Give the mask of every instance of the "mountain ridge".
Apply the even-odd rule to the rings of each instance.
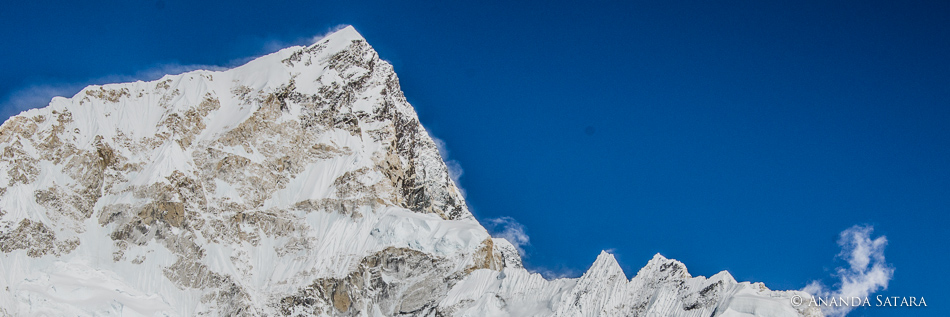
[[[70,98],[55,97],[48,107],[25,111],[0,125],[0,191],[0,293],[0,314],[141,315],[399,315],[452,316],[521,315],[558,316],[639,315],[719,316],[776,314],[817,316],[817,310],[791,306],[788,298],[796,293],[770,291],[760,284],[738,283],[726,272],[707,278],[690,276],[682,263],[657,255],[629,281],[613,256],[604,251],[581,278],[548,280],[525,270],[515,247],[505,239],[491,237],[468,210],[433,141],[402,94],[395,72],[352,27],[346,27],[311,45],[286,48],[226,71],[194,71],[153,81],[89,86]]]

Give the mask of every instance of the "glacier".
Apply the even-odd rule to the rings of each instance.
[[[516,248],[503,238],[493,238],[468,210],[460,190],[452,180],[436,146],[401,91],[395,72],[352,27],[345,27],[311,45],[289,47],[226,71],[191,71],[155,80],[87,87],[71,98],[55,97],[47,107],[27,110],[0,125],[0,315],[6,316],[526,316],[822,316],[817,308],[792,306],[791,297],[808,295],[797,291],[771,291],[761,283],[737,282],[727,271],[708,277],[692,277],[681,262],[658,255],[629,280],[612,255],[604,251],[582,277],[549,280],[524,268]]]

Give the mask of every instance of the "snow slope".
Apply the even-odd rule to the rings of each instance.
[[[352,27],[347,27],[310,46],[287,48],[227,71],[196,71],[151,81],[87,87],[72,98],[54,98],[48,107],[21,112],[0,127],[0,219],[0,315],[49,316],[336,315],[371,316],[419,315],[434,316],[777,316],[818,315],[817,310],[792,307],[788,299],[798,293],[771,291],[760,284],[737,283],[726,271],[708,278],[690,276],[681,263],[658,256],[629,281],[611,255],[604,252],[581,278],[548,281],[523,269],[516,249],[504,239],[492,238],[469,212],[436,147],[401,92],[396,74]]]

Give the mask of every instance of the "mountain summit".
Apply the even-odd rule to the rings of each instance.
[[[23,112],[0,125],[0,226],[0,315],[143,316],[311,316],[818,316],[818,310],[793,307],[789,300],[799,292],[770,291],[761,284],[738,283],[725,271],[710,278],[690,276],[683,264],[657,255],[629,281],[612,255],[603,252],[582,278],[547,280],[524,269],[515,247],[505,240],[491,237],[469,212],[434,143],[403,96],[395,72],[352,27],[346,27],[309,46],[287,48],[227,71],[195,71],[151,81],[87,87],[71,98],[54,98],[48,107]]]

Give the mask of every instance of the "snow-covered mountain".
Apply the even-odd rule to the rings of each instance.
[[[492,237],[470,214],[435,145],[402,94],[396,74],[352,27],[346,27],[307,47],[290,47],[227,71],[195,71],[151,81],[87,87],[72,98],[56,98],[45,108],[29,110],[7,120],[0,130],[0,316],[241,316],[246,315],[437,316],[818,316],[818,310],[792,307],[789,299],[800,292],[769,291],[760,283],[737,282],[725,271],[708,278],[690,276],[682,263],[657,255],[629,281],[612,255],[604,252],[581,278],[547,280],[524,269],[516,249],[506,240]]]

